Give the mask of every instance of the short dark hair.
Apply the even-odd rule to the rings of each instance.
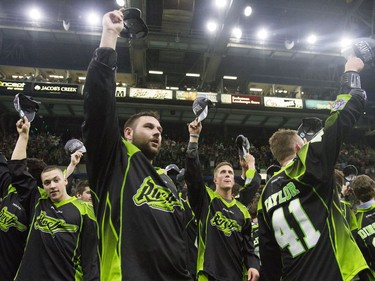
[[[55,165],[49,165],[45,167],[41,173],[42,174],[49,172],[53,170],[58,170],[62,172],[63,173],[62,169]]]
[[[78,180],[76,184],[75,183],[75,187],[72,190],[73,195],[76,196],[79,194],[82,195],[85,189],[85,187],[89,186],[89,181],[87,180]]]
[[[157,112],[153,111],[145,111],[141,112],[134,114],[128,118],[124,125],[124,129],[126,129],[128,127],[132,128],[133,130],[136,125],[139,118],[144,116],[148,116],[153,117],[159,121],[160,121],[160,116]]]
[[[375,181],[370,177],[366,175],[359,175],[351,182],[351,186],[353,190],[355,195],[361,202],[365,202],[369,201],[373,199],[375,195]]]
[[[28,158],[26,159],[27,163],[27,167],[28,171],[34,179],[36,179],[38,187],[42,187],[41,174],[47,165],[43,160],[36,158]]]

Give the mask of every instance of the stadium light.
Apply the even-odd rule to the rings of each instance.
[[[191,77],[200,77],[200,74],[196,73],[186,73],[186,76]]]
[[[242,36],[242,32],[240,28],[238,27],[234,27],[232,31],[232,37],[233,35],[236,39],[240,39]]]
[[[218,27],[216,22],[211,20],[209,21],[208,21],[206,26],[208,30],[208,31],[213,32],[215,32],[217,28]]]
[[[100,25],[101,19],[98,13],[92,11],[90,12],[86,15],[86,21],[89,25],[96,26]]]
[[[268,38],[268,33],[267,29],[263,28],[262,28],[258,31],[257,36],[260,40],[264,40]]]
[[[117,5],[123,7],[125,4],[125,0],[116,0]]]
[[[215,3],[216,7],[220,8],[220,9],[225,7],[227,4],[227,0],[215,0]]]
[[[236,80],[237,78],[237,76],[223,76],[223,79],[230,80]]]
[[[317,38],[315,34],[312,34],[307,37],[307,42],[310,44],[315,44],[317,40]]]
[[[163,75],[163,71],[149,70],[148,73],[151,74],[159,75]]]
[[[244,10],[244,14],[247,18],[248,17],[252,14],[252,7],[250,6],[246,6]]]
[[[28,14],[31,19],[35,21],[38,21],[42,19],[43,17],[42,11],[38,8],[36,7],[34,7],[30,9]]]

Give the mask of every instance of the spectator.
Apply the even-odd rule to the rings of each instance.
[[[75,188],[72,190],[74,195],[75,196],[79,199],[88,202],[92,202],[91,191],[90,189],[88,180],[84,180],[82,181],[78,181],[78,183],[76,183]]]

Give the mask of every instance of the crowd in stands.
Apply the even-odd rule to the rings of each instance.
[[[39,158],[46,162],[63,166],[68,164],[70,159],[63,149],[66,141],[60,136],[47,132],[43,131],[31,130],[28,153],[32,157]],[[231,163],[236,171],[242,168],[239,166],[238,157],[233,138],[218,141],[217,138],[202,138],[200,146],[200,159],[205,173],[210,174],[216,164],[222,161],[227,161]],[[366,174],[375,178],[375,147],[370,145],[348,143],[344,143],[337,164],[337,168],[342,170],[347,165],[354,165],[358,170],[360,174]],[[154,162],[155,166],[165,167],[169,164],[176,164],[180,169],[184,167],[187,145],[186,141],[172,139],[167,137],[163,139],[163,147]],[[250,153],[255,157],[257,169],[263,172],[271,165],[276,163],[273,158],[267,143],[261,144],[251,144]],[[0,144],[0,149],[6,157],[10,157],[17,136],[14,134],[0,134],[1,139]],[[84,156],[81,163],[85,163]]]

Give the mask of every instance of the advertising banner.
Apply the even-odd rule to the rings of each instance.
[[[264,97],[264,106],[267,107],[287,108],[294,109],[302,109],[303,107],[303,103],[302,99],[287,98],[273,97]]]
[[[38,93],[38,92],[43,93],[49,93],[68,94],[78,94],[79,92],[79,85],[73,84],[64,84],[50,83],[34,82],[33,85],[32,91]]]
[[[306,109],[327,110],[331,110],[334,103],[334,101],[320,100],[314,100],[308,99],[306,100],[305,101],[305,105]]]
[[[129,97],[133,98],[152,99],[164,100],[165,99],[172,99],[173,90],[152,89],[138,88],[137,88],[130,88],[130,90]]]
[[[20,92],[29,91],[31,88],[31,84],[30,82],[18,81],[14,81],[0,80],[0,92]]]
[[[261,97],[259,96],[252,96],[236,95],[232,95],[232,103],[235,104],[249,104],[260,105],[261,103]]]
[[[189,100],[193,101],[198,97],[203,97],[207,98],[213,102],[216,103],[218,102],[218,97],[217,99],[218,94],[217,93],[207,92],[186,91],[176,91],[176,99],[179,100]]]

